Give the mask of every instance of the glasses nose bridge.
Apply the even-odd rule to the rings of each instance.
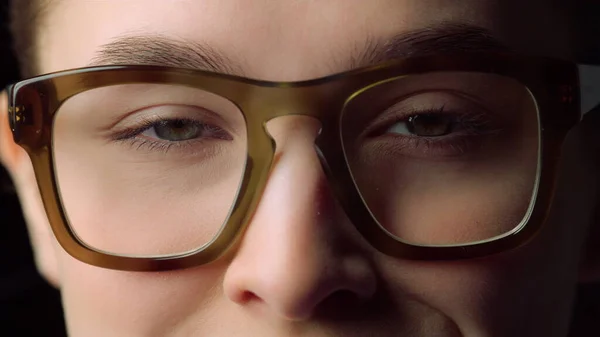
[[[338,125],[345,102],[354,91],[343,82],[329,82],[314,85],[298,86],[286,86],[282,83],[278,86],[267,86],[255,87],[252,93],[246,96],[243,109],[245,110],[249,129],[253,129],[252,134],[260,133],[266,134],[274,149],[277,145],[274,136],[269,130],[268,123],[282,117],[307,117],[318,122],[320,126],[313,140],[314,149],[324,172],[328,178],[331,178],[330,158],[325,153],[337,152],[330,149],[341,149],[341,145],[336,139]],[[324,144],[328,144],[326,149],[322,148]]]
[[[326,83],[324,84],[310,86],[264,87],[260,87],[258,91],[253,95],[255,100],[251,108],[261,116],[261,124],[271,139],[273,139],[273,135],[269,132],[267,124],[281,117],[303,117],[316,120],[320,124],[319,129],[315,135],[314,144],[314,151],[325,173],[329,178],[331,174],[328,162],[320,146],[323,130],[333,127],[341,112],[345,101],[344,92],[344,88],[339,87],[332,83]],[[327,134],[332,133],[327,130]]]
[[[324,85],[302,86],[285,86],[270,87],[260,87],[253,93],[250,103],[252,117],[259,116],[262,123],[266,123],[278,117],[293,116],[302,116],[314,118],[323,124],[334,115],[336,114],[336,106],[340,106],[340,94],[335,92],[330,86]]]

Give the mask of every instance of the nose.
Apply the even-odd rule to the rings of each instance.
[[[236,253],[225,274],[224,289],[227,298],[246,309],[288,320],[298,321],[310,319],[321,307],[334,308],[339,304],[359,306],[374,295],[376,288],[376,278],[374,270],[362,242],[337,205],[330,190],[314,147],[314,141],[320,127],[317,122],[307,117],[296,117],[286,116],[270,121],[267,126],[277,145],[276,160],[260,203]]]

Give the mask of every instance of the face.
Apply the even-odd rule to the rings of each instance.
[[[313,147],[318,128],[310,118],[284,117],[267,125],[277,145],[276,159],[260,202],[241,240],[220,259],[200,267],[164,272],[125,272],[91,266],[70,257],[48,233],[30,169],[14,174],[33,234],[37,250],[54,256],[41,258],[40,267],[61,290],[69,333],[73,336],[566,336],[579,256],[591,204],[588,165],[571,165],[585,155],[580,137],[571,136],[555,204],[542,231],[526,246],[489,257],[456,261],[417,261],[386,256],[368,244],[339,208]],[[357,68],[369,45],[395,42],[403,48],[415,40],[398,37],[470,31],[440,47],[492,48],[476,41],[492,35],[503,46],[525,53],[568,58],[569,48],[563,18],[542,1],[412,1],[408,0],[254,1],[231,0],[175,1],[93,1],[51,0],[40,22],[38,56],[42,73],[121,61],[144,63],[144,58],[129,58],[136,48],[159,48],[154,38],[202,45],[218,53],[222,71],[268,81],[301,81]],[[118,159],[120,167],[105,167],[99,152],[90,153],[78,139],[91,121],[74,117],[61,124],[77,123],[81,134],[62,132],[60,139],[80,161],[65,154],[59,179],[74,222],[87,224],[79,234],[126,254],[146,253],[144,242],[165,238],[161,251],[189,249],[210,233],[198,233],[187,227],[178,229],[191,233],[189,242],[169,241],[173,230],[147,231],[134,227],[117,240],[106,238],[108,231],[94,231],[101,223],[111,224],[190,223],[190,218],[217,218],[227,211],[240,175],[233,159],[220,163],[219,170],[180,157],[187,165],[148,165],[158,162],[156,155],[139,157],[131,152],[103,152]],[[528,199],[532,189],[528,160],[536,148],[491,140],[481,145],[500,154],[493,159],[458,162],[446,159],[456,148],[449,146],[428,153],[427,161],[415,152],[405,155],[415,160],[390,164],[357,150],[354,169],[359,185],[374,187],[363,194],[382,223],[391,218],[423,226],[398,229],[398,233],[418,243],[437,243],[452,240],[478,240],[490,233],[464,228],[462,235],[443,230],[457,223],[478,223],[470,218],[495,219],[499,228],[505,219],[521,218],[526,210],[513,207],[515,200]],[[90,99],[115,112],[115,93],[97,92],[96,98],[84,94],[70,101],[64,111],[92,105]],[[518,100],[509,101],[522,112],[532,108],[526,93],[498,78],[494,85]],[[532,137],[532,121],[524,117],[502,122],[517,126],[518,137]],[[121,95],[158,98],[151,90],[133,86],[122,88]],[[484,196],[504,194],[497,212],[486,212]],[[401,207],[392,209],[376,196],[379,189],[401,201]],[[168,94],[182,101],[197,99],[199,93],[179,91]],[[449,107],[463,104],[458,99],[426,93]],[[212,129],[202,131],[219,140],[236,134],[234,129],[226,135]],[[386,179],[362,172],[403,172]],[[210,185],[201,192],[188,182],[203,180]],[[416,178],[427,175],[437,179],[423,179],[405,187],[406,177]],[[80,173],[100,167],[93,181]],[[436,211],[413,212],[427,202]],[[173,173],[168,190],[164,182],[164,171]],[[186,62],[185,57],[174,56],[164,62]],[[176,112],[182,118],[194,113],[182,108]],[[495,106],[509,104],[498,94]],[[215,97],[204,100],[218,107],[220,103]],[[134,244],[135,232],[147,235]],[[506,192],[506,180],[518,186]],[[516,177],[507,168],[521,167]],[[441,74],[437,81],[453,84]],[[397,133],[406,126],[394,126]],[[211,67],[189,63],[192,67]]]

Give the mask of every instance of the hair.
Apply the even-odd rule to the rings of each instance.
[[[10,28],[12,36],[13,48],[19,64],[20,72],[20,76],[23,78],[31,77],[40,74],[39,64],[36,51],[37,47],[36,31],[40,28],[42,14],[50,1],[51,0],[10,0]]]

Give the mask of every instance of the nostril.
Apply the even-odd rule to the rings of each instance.
[[[329,319],[333,319],[350,318],[353,313],[361,312],[360,308],[366,303],[358,294],[349,290],[338,290],[323,300],[315,310],[315,314],[322,318],[325,317]]]
[[[238,298],[236,302],[237,302],[241,305],[244,305],[253,302],[260,302],[262,301],[260,297],[255,294],[254,292],[248,291],[244,291],[240,293]]]

